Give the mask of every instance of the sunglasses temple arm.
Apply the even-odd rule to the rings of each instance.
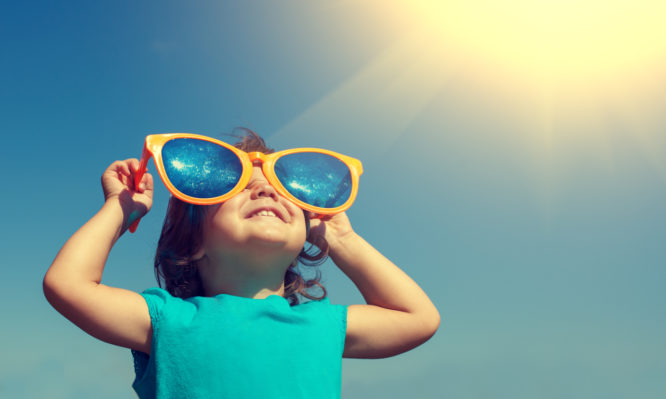
[[[134,177],[134,188],[138,187],[147,169],[147,164],[151,154],[150,153],[144,143],[144,147],[143,149],[139,167]],[[140,217],[134,221],[132,223],[129,227],[130,233],[134,233],[138,227],[140,221]]]

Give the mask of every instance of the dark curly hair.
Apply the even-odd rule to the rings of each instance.
[[[156,278],[159,286],[162,287],[162,278],[168,292],[177,297],[184,298],[204,295],[198,264],[201,259],[194,259],[195,254],[201,249],[203,242],[203,222],[208,211],[213,206],[196,205],[184,202],[172,196],[169,202],[157,248],[154,263]],[[299,304],[297,293],[312,300],[319,300],[328,296],[325,287],[320,283],[321,273],[318,268],[313,279],[305,280],[295,269],[299,262],[306,266],[317,266],[323,263],[328,255],[328,244],[324,238],[320,236],[312,243],[307,242],[309,249],[304,247],[288,268],[284,278],[284,296],[289,302],[291,306]],[[267,147],[262,137],[248,128],[238,127],[232,131],[242,130],[245,135],[226,134],[239,140],[233,145],[246,152],[259,151],[267,154],[275,151],[271,148]],[[307,290],[316,285],[324,292],[320,298],[312,295]],[[307,236],[310,232],[310,220],[304,210]],[[319,252],[309,253],[314,247]]]

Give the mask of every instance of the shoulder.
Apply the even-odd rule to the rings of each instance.
[[[153,322],[161,320],[166,315],[169,313],[176,313],[181,312],[190,305],[191,299],[184,299],[173,295],[165,289],[160,287],[151,287],[141,292],[140,294],[145,300],[148,306]]]
[[[332,303],[331,302],[328,296],[318,300],[312,300],[301,305],[314,313],[326,318],[330,322],[334,323],[337,328],[344,333],[346,331],[347,323],[347,317],[348,305]]]

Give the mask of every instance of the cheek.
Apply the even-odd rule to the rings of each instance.
[[[221,206],[211,212],[204,227],[204,239],[208,242],[223,243],[229,241],[233,242],[238,235],[239,232],[237,216],[227,208],[222,208]]]
[[[299,217],[298,227],[299,229],[300,235],[303,239],[304,241],[308,239],[307,238],[309,231],[308,226],[308,222],[306,217],[302,212],[302,210],[298,209],[301,213]]]
[[[205,234],[208,235],[219,236],[223,236],[232,235],[233,232],[238,230],[231,227],[233,224],[228,215],[218,215],[211,220],[206,229]]]

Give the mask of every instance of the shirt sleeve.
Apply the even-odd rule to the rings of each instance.
[[[335,328],[339,335],[339,343],[341,347],[341,355],[344,350],[344,346],[346,337],[347,317],[348,305],[338,304],[331,304],[329,298],[327,297],[323,300],[328,306],[328,310],[334,324]]]
[[[169,292],[162,288],[158,287],[151,287],[140,293],[147,303],[151,320],[151,324],[153,328],[153,338],[159,326],[164,313],[164,309],[167,304],[173,300],[173,298]],[[149,367],[149,356],[144,352],[131,349],[131,353],[133,357],[136,376],[136,380],[141,379]]]
[[[154,327],[159,324],[164,314],[164,307],[175,299],[169,292],[162,288],[158,287],[152,287],[143,291],[141,294],[144,298],[148,306],[152,324]]]

